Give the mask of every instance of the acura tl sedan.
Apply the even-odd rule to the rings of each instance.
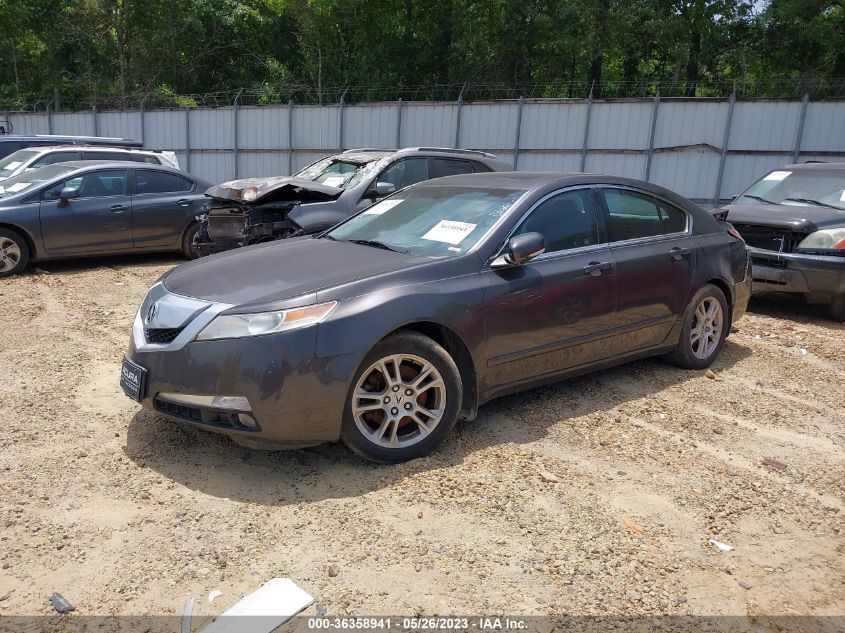
[[[165,274],[149,291],[136,315],[120,381],[127,395],[168,418],[230,435],[238,443],[255,448],[292,447],[340,440],[361,456],[379,462],[400,462],[426,454],[442,442],[459,419],[473,419],[481,405],[497,396],[647,356],[664,355],[674,364],[691,369],[706,369],[718,355],[733,323],[745,312],[751,285],[747,247],[731,226],[670,191],[639,181],[597,175],[504,172],[453,176],[419,183],[392,195],[322,234],[250,246],[187,263]]]
[[[204,203],[207,183],[171,167],[133,162],[104,162],[96,160],[57,163],[11,177],[0,183],[0,278],[22,272],[29,262],[116,254],[177,251],[189,258],[195,257],[192,242],[197,229],[196,216]]]

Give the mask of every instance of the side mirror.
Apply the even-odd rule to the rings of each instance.
[[[59,197],[60,201],[58,206],[63,207],[67,205],[69,200],[75,198],[79,197],[81,189],[77,188],[66,187],[61,190]]]
[[[520,265],[525,263],[544,252],[546,246],[544,236],[540,233],[532,232],[524,234],[513,236],[508,242],[502,254],[494,259],[491,263],[491,268],[499,268],[514,265]]]
[[[396,187],[392,183],[386,182],[377,182],[367,191],[368,197],[374,198],[383,197],[391,194],[396,191]]]

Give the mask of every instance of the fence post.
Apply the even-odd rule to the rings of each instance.
[[[732,120],[736,98],[735,89],[730,95],[728,112],[726,121],[717,179],[716,189],[713,200],[713,205],[718,205],[721,198],[721,192],[723,177],[728,151]]]
[[[797,164],[799,157],[804,127],[809,98],[809,94],[805,92],[802,102],[795,138],[792,162]]]
[[[594,98],[593,85],[591,88],[587,103],[587,108],[584,132],[581,155],[580,167],[579,171],[583,173],[585,170],[586,161],[589,136],[591,113]]]
[[[460,147],[460,141],[461,119],[463,103],[463,91],[462,89],[457,103],[456,124],[454,147],[456,149]]]
[[[401,149],[401,127],[402,111],[403,101],[401,97],[398,100],[398,110],[397,117],[396,136],[395,149]]]
[[[287,109],[288,113],[288,169],[289,175],[293,175],[293,123],[292,119],[293,111],[293,101],[289,100]]]
[[[94,130],[93,136],[99,136],[99,126],[98,113],[96,105],[92,105],[93,130]]]
[[[338,136],[338,147],[341,152],[344,150],[344,117],[345,95],[345,91],[340,100],[338,112],[339,121]]]
[[[647,159],[645,170],[645,175],[644,180],[649,183],[652,160],[654,151],[654,143],[656,132],[656,127],[660,98],[659,93],[655,95],[653,103],[651,125],[649,140]]]
[[[52,102],[47,104],[47,114],[48,134],[53,134],[53,129],[52,106]]]
[[[140,120],[140,140],[143,146],[146,146],[145,131],[145,107],[146,95],[142,100],[140,104],[139,114]]]
[[[520,147],[520,140],[521,128],[522,114],[524,102],[524,98],[521,94],[518,100],[517,118],[515,134],[513,166],[514,170],[518,170],[518,162]]]
[[[190,174],[191,166],[191,159],[190,124],[190,108],[185,106],[185,135],[186,169]]]
[[[239,148],[238,125],[238,117],[240,105],[239,101],[241,92],[240,89],[235,99],[233,111],[233,144],[234,166],[234,178],[237,180],[239,176]]]

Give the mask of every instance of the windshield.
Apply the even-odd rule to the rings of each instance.
[[[822,169],[790,170],[777,170],[770,173],[755,183],[734,201],[734,204],[766,204],[790,206],[812,206],[845,209],[845,170]]]
[[[42,168],[25,172],[4,180],[0,186],[0,197],[7,195],[14,194],[33,189],[43,183],[53,179],[63,174],[73,171],[75,167],[65,167],[57,165],[50,165]]]
[[[371,173],[376,170],[381,161],[375,160],[365,163],[350,162],[339,158],[329,157],[310,165],[294,175],[295,177],[342,189],[353,186]]]
[[[27,150],[19,150],[0,160],[0,177],[6,178],[12,174],[25,163],[27,163],[38,154],[38,150]]]
[[[370,243],[374,246],[425,256],[452,256],[467,252],[477,243],[490,227],[494,225],[524,192],[504,189],[489,189],[425,185],[407,189],[381,201],[329,232],[328,237],[338,240]]]

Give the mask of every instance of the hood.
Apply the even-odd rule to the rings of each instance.
[[[291,200],[302,201],[323,201],[335,199],[342,193],[342,189],[295,177],[272,177],[268,178],[252,178],[229,181],[206,189],[205,195],[215,198],[247,203]]]
[[[386,273],[406,271],[410,268],[428,263],[431,259],[388,251],[352,243],[302,237],[277,241],[236,249],[190,262],[174,269],[163,281],[166,288],[176,294],[208,301],[232,304],[238,306],[267,304],[315,293],[327,288]]]
[[[845,210],[838,210],[824,207],[781,205],[749,205],[745,204],[737,205],[733,204],[725,207],[727,211],[727,220],[734,224],[744,224],[775,227],[801,232],[810,232],[826,226],[845,226]]]

